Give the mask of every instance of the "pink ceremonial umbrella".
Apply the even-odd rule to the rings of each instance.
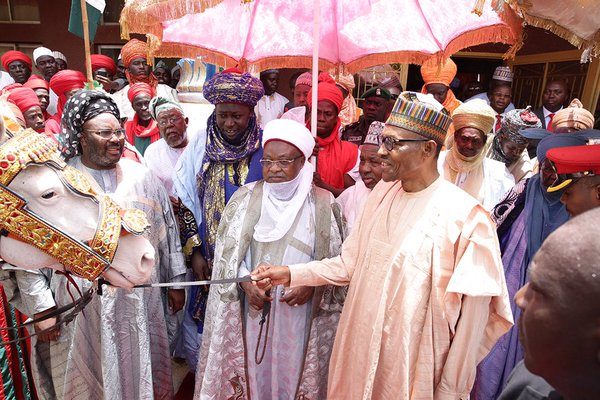
[[[463,48],[489,42],[515,43],[520,35],[520,21],[510,9],[505,9],[501,18],[488,3],[481,8],[481,15],[474,14],[474,0],[197,0],[171,0],[167,2],[159,0],[127,1],[121,17],[121,24],[124,36],[131,32],[147,34],[151,56],[194,58],[200,56],[207,62],[223,66],[237,65],[244,70],[258,71],[269,68],[296,67],[311,68],[315,71],[336,69],[351,72],[375,65],[389,63],[421,63],[431,56],[447,57]],[[316,106],[310,121],[316,125]],[[317,87],[317,73],[313,73],[313,87]],[[316,89],[313,93],[313,104],[316,104]]]

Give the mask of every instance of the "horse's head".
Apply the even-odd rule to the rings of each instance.
[[[21,268],[32,269],[47,267],[68,271],[92,280],[101,274],[115,286],[128,287],[148,281],[154,269],[154,250],[150,243],[140,235],[146,227],[145,215],[139,210],[122,210],[107,196],[100,192],[78,171],[65,165],[58,156],[56,146],[38,133],[27,131],[0,146],[0,206],[0,224],[5,236],[0,239],[0,256],[6,261]]]

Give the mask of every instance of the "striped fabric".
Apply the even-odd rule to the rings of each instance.
[[[427,138],[435,141],[440,144],[444,143],[446,134],[452,122],[449,112],[433,99],[433,96],[414,92],[404,91],[398,98],[386,123],[395,126],[409,130]]]
[[[29,367],[29,341],[19,343],[0,347],[0,377],[1,381],[0,390],[0,400],[8,399],[11,400],[29,400],[36,397],[30,384],[32,378],[28,375]],[[3,287],[0,284],[0,326],[15,326],[24,322],[27,318],[8,303]],[[1,330],[0,337],[4,342],[15,338],[13,331]],[[28,332],[24,330],[20,330],[18,334],[23,337]]]

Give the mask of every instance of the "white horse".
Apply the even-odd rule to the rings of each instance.
[[[26,203],[23,211],[40,218],[48,225],[76,241],[87,246],[101,228],[101,219],[105,211],[98,200],[105,196],[101,193],[93,197],[87,196],[64,184],[65,178],[63,170],[43,161],[43,157],[37,162],[29,163],[4,187],[0,186],[0,214],[7,211],[6,203],[2,203],[2,196],[9,192],[5,188],[21,197]],[[112,240],[118,240],[116,250],[108,268],[100,275],[116,287],[129,288],[149,281],[154,268],[155,258],[154,248],[147,239],[140,235],[130,234],[123,229],[119,236],[117,228],[117,234],[112,236]],[[70,270],[69,266],[65,267],[53,256],[14,234],[0,221],[4,234],[0,238],[0,258],[16,267],[30,269],[50,268],[61,271]],[[6,153],[1,150],[12,141],[0,145],[0,179],[2,167],[6,167]],[[76,177],[84,182],[84,186],[92,186],[84,175]],[[48,150],[49,157],[56,159],[57,155]],[[97,255],[91,252],[87,260],[93,259]],[[40,140],[50,140],[36,133]],[[118,209],[120,215],[126,210]]]

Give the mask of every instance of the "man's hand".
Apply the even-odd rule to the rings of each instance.
[[[273,286],[280,285],[289,286],[291,278],[289,267],[285,266],[274,266],[265,264],[261,264],[252,272],[251,277],[254,282],[251,283],[264,290],[269,290]]]
[[[313,296],[314,292],[314,287],[306,287],[298,287],[291,289],[287,289],[284,296],[280,300],[281,302],[285,302],[290,306],[302,305],[307,303]]]
[[[100,75],[96,75],[96,79],[103,87],[106,92],[110,93],[112,92],[110,91],[114,89],[113,81],[111,80],[107,77]]]
[[[199,249],[195,249],[190,257],[190,261],[191,267],[198,279],[199,280],[207,280],[211,278],[211,274],[208,262],[206,260],[202,255]]]
[[[44,342],[56,341],[60,336],[60,327],[57,323],[57,317],[54,317],[35,323],[34,324],[34,329],[37,334],[45,329],[54,328],[46,332],[38,334],[37,338],[39,341]],[[36,319],[44,316],[48,314],[56,309],[56,306],[49,309],[39,313],[34,314],[33,318]]]
[[[313,174],[313,184],[318,187],[328,190],[329,190],[329,185],[326,184],[321,178],[319,173],[315,171]]]
[[[312,156],[317,157],[318,157],[318,154],[320,150],[320,146],[317,144],[316,143],[313,149]]]
[[[246,294],[249,304],[251,308],[259,311],[262,310],[265,301],[272,301],[272,297],[268,296],[265,292],[269,289],[261,289],[257,287],[251,282],[242,282],[241,285],[243,289]]]
[[[183,308],[185,301],[185,289],[168,289],[168,304],[173,314],[177,313],[177,312]]]

